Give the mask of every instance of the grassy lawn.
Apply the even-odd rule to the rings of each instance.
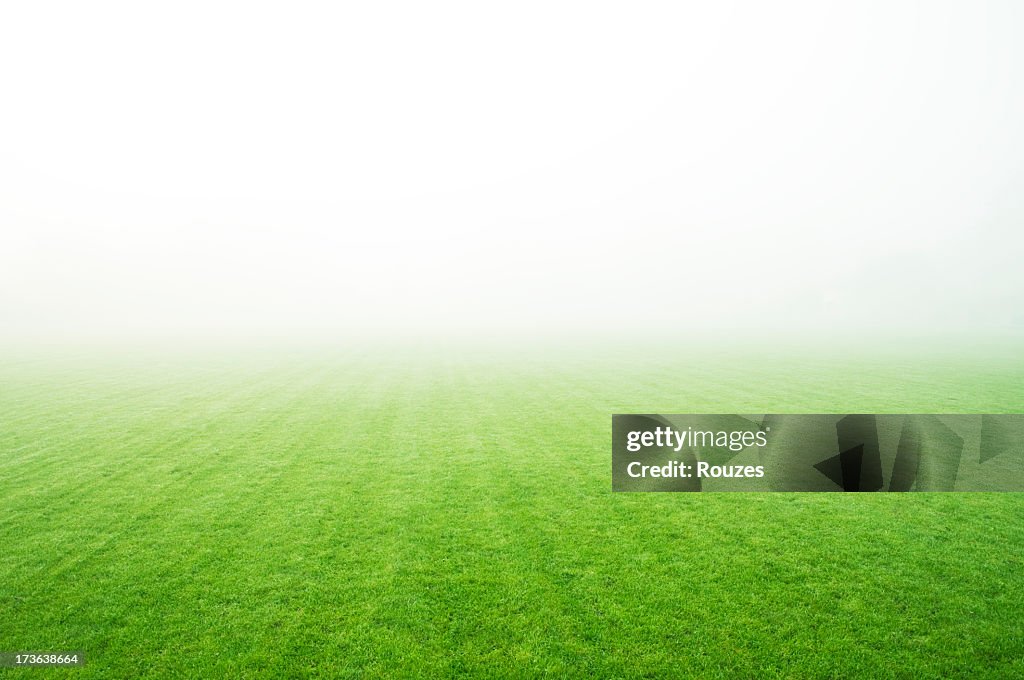
[[[1024,494],[611,494],[610,487],[611,412],[1018,412],[1024,410],[1024,363],[1014,351],[768,356],[719,348],[639,353],[372,351],[271,352],[231,357],[226,352],[145,358],[17,356],[0,363],[0,651],[83,649],[89,661],[83,669],[5,671],[13,677],[127,677],[554,676],[1004,677],[1024,675]]]

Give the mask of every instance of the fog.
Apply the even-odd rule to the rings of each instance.
[[[1024,329],[1024,185],[1024,7],[1014,2],[746,3],[207,3],[6,3],[0,13],[0,330],[7,338],[288,333],[406,334],[594,332],[936,332],[997,333]]]

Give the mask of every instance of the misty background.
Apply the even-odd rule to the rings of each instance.
[[[1024,4],[968,1],[848,3],[240,3],[6,3],[0,11],[0,329],[6,339],[305,333],[442,335],[459,332],[847,332],[854,327],[893,332],[1014,333],[1024,329],[1024,165]]]

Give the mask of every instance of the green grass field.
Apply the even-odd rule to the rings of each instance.
[[[1015,350],[845,355],[740,353],[737,349],[564,352],[374,351],[277,351],[232,358],[227,352],[153,357],[9,355],[0,372],[0,651],[82,649],[88,657],[84,669],[0,670],[14,677],[139,678],[406,676],[831,677],[1007,677],[1024,675],[1024,494],[612,494],[610,490],[610,415],[614,412],[1019,412],[1024,410],[1024,364]]]

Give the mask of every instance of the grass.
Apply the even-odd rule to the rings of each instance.
[[[610,489],[610,413],[619,412],[1010,412],[1024,410],[1024,366],[1012,352],[935,355],[753,356],[728,349],[620,354],[326,352],[141,358],[9,358],[0,372],[0,651],[82,649],[89,662],[81,669],[7,670],[12,677],[141,678],[153,677],[522,676],[716,677],[1003,677],[1024,675],[1024,496],[1017,494],[611,494]]]

